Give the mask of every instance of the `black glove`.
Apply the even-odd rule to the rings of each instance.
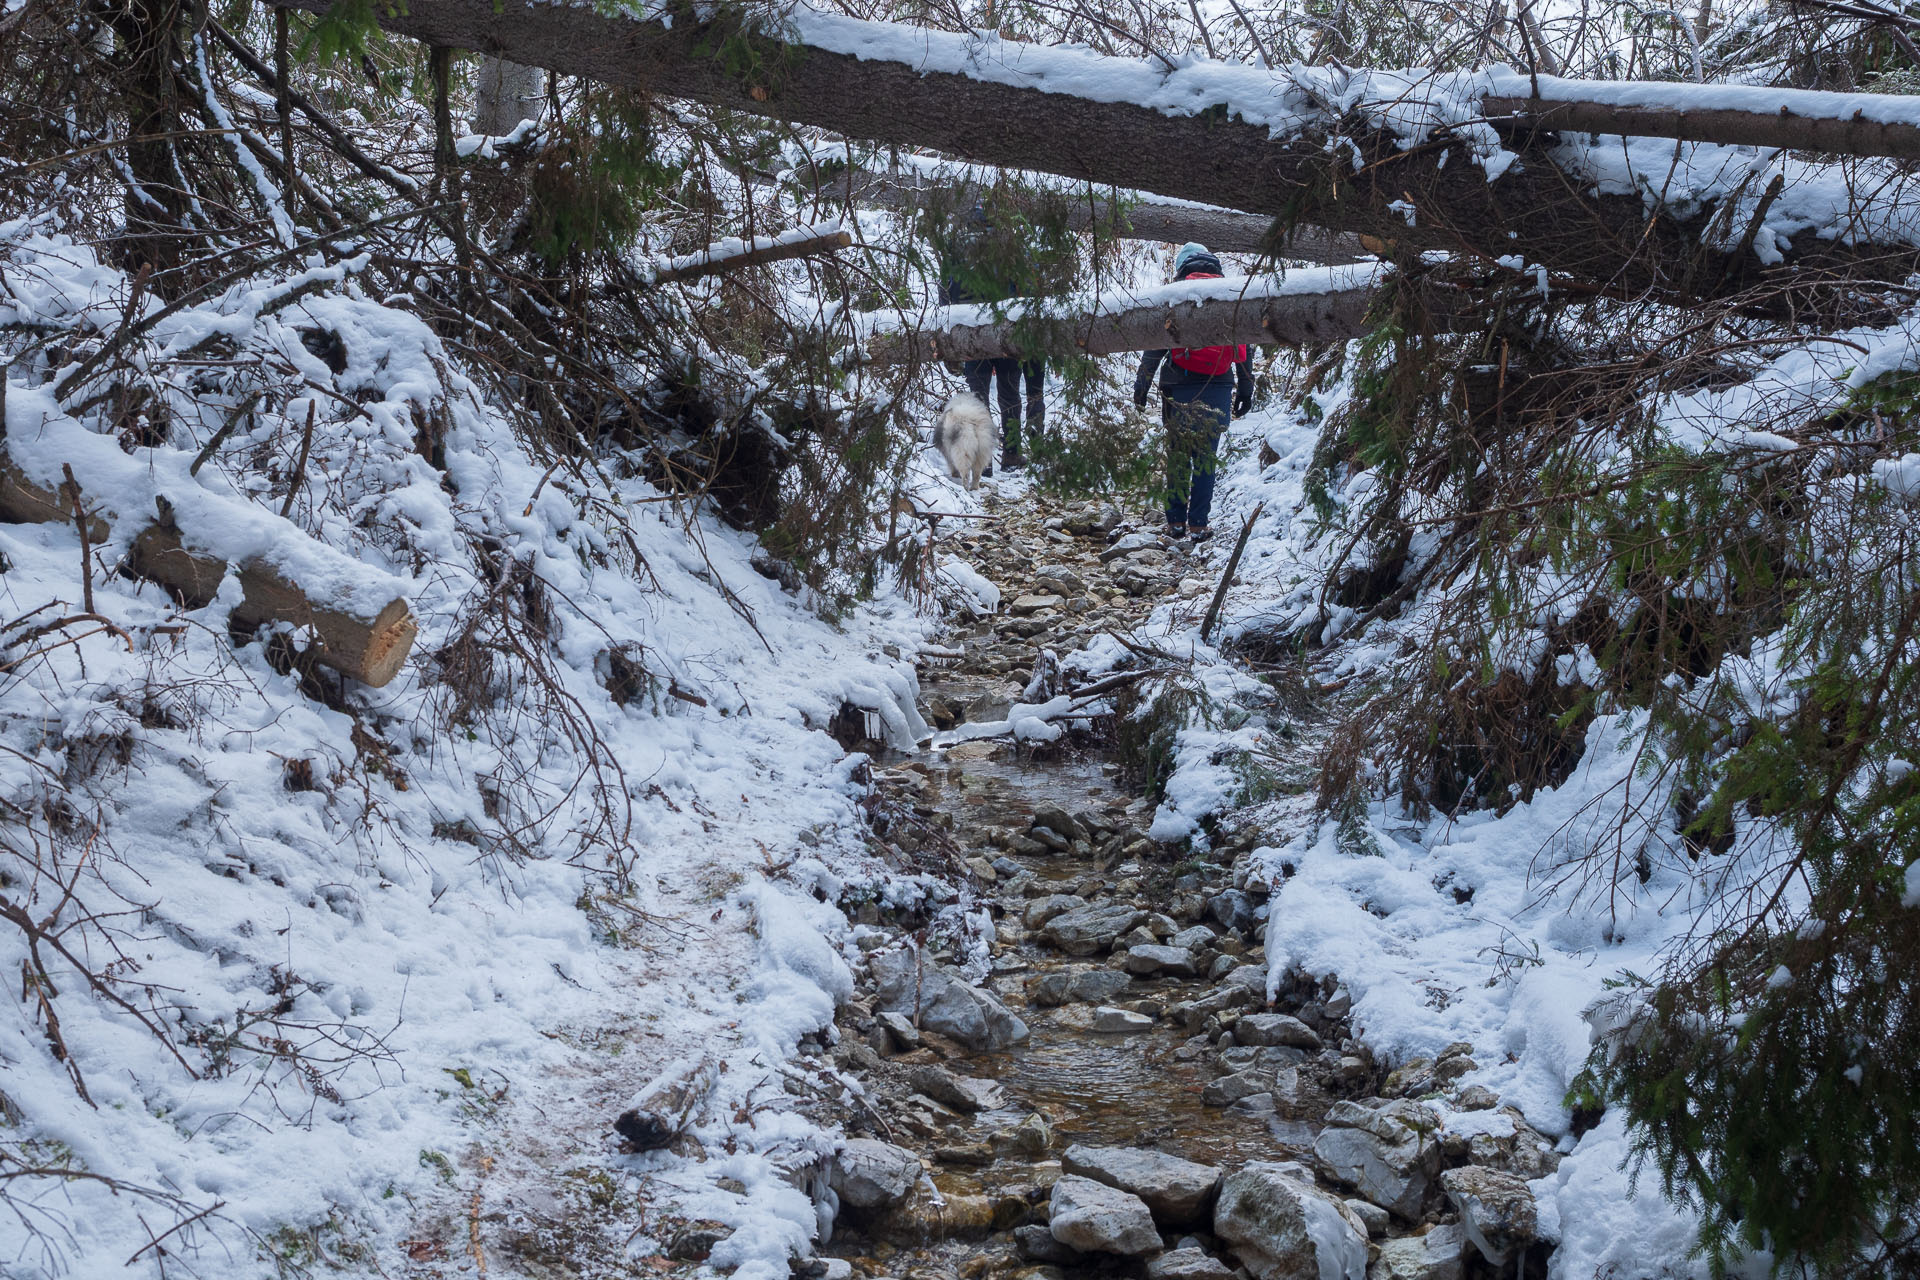
[[[1242,393],[1236,392],[1232,402],[1232,417],[1237,419],[1245,416],[1250,410],[1252,406],[1252,397],[1250,392]]]

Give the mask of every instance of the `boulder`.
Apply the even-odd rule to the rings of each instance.
[[[915,1067],[907,1077],[910,1087],[944,1105],[967,1115],[1004,1106],[1004,1098],[998,1086],[990,1081],[956,1075],[942,1067],[930,1064]]]
[[[1072,1003],[1105,1003],[1132,985],[1127,974],[1112,969],[1094,968],[1052,971],[1034,980],[1028,986],[1029,999],[1036,1005],[1048,1007]]]
[[[919,1158],[915,1153],[876,1139],[849,1139],[834,1157],[828,1181],[843,1205],[861,1209],[884,1209],[904,1202],[920,1179],[922,1168]]]
[[[1146,917],[1146,913],[1114,902],[1084,905],[1050,919],[1040,933],[1049,944],[1070,955],[1081,956],[1097,954],[1109,949],[1117,937],[1140,924]]]
[[[1227,1107],[1245,1098],[1271,1091],[1273,1079],[1258,1071],[1250,1070],[1216,1078],[1206,1083],[1202,1092],[1203,1105],[1209,1107]]]
[[[1180,947],[1189,950],[1196,950],[1211,945],[1218,936],[1213,929],[1205,925],[1197,924],[1178,930],[1167,939],[1169,945]]]
[[[1049,1229],[1056,1240],[1076,1250],[1138,1256],[1158,1252],[1163,1246],[1147,1205],[1135,1195],[1084,1177],[1064,1175],[1055,1182],[1050,1193]]]
[[[895,1044],[903,1051],[910,1051],[921,1047],[922,1041],[919,1030],[908,1017],[895,1012],[883,1011],[875,1015],[876,1023],[885,1030]]]
[[[1146,1267],[1147,1280],[1234,1280],[1235,1272],[1224,1263],[1197,1247],[1188,1246],[1170,1251],[1148,1261]]]
[[[947,1036],[968,1049],[983,1052],[1003,1049],[1028,1038],[1028,1027],[993,995],[974,987],[957,974],[909,949],[878,954],[869,961],[876,985],[876,1009],[908,1015],[921,1029]]]
[[[1198,976],[1192,952],[1180,946],[1150,944],[1132,947],[1126,956],[1125,965],[1127,972],[1143,977],[1159,976],[1190,977]]]
[[[1443,1190],[1460,1215],[1461,1226],[1468,1240],[1492,1265],[1501,1266],[1516,1250],[1523,1249],[1536,1238],[1538,1225],[1536,1202],[1525,1180],[1515,1174],[1477,1166],[1467,1166],[1446,1170],[1439,1179]]]
[[[1157,1222],[1176,1227],[1204,1222],[1222,1176],[1218,1168],[1157,1151],[1122,1147],[1098,1147],[1076,1144],[1063,1153],[1062,1168],[1066,1173],[1086,1177],[1137,1196],[1148,1206]]]
[[[1235,1040],[1242,1045],[1291,1047],[1312,1051],[1322,1049],[1322,1041],[1318,1034],[1298,1019],[1285,1014],[1273,1013],[1253,1013],[1241,1017],[1234,1025]]]
[[[1148,1015],[1131,1010],[1110,1006],[1101,1006],[1095,1009],[1089,1026],[1090,1030],[1099,1033],[1137,1033],[1151,1030],[1155,1020]]]
[[[1463,1254],[1464,1240],[1457,1225],[1447,1224],[1434,1227],[1425,1234],[1382,1242],[1378,1255],[1368,1272],[1368,1280],[1463,1280],[1464,1272]]]
[[[1070,840],[1087,836],[1084,824],[1062,806],[1051,803],[1044,803],[1036,807],[1029,828],[1048,828]]]
[[[1295,1163],[1253,1163],[1223,1179],[1214,1214],[1214,1232],[1258,1280],[1365,1280],[1368,1255],[1366,1230],[1339,1201],[1315,1189],[1306,1169]]]
[[[1206,915],[1223,929],[1235,933],[1247,933],[1255,923],[1254,904],[1250,896],[1241,889],[1227,889],[1209,898],[1206,905]]]
[[[1442,1158],[1437,1139],[1441,1122],[1434,1112],[1419,1104],[1402,1101],[1372,1109],[1355,1102],[1339,1102],[1327,1113],[1326,1127],[1314,1144],[1314,1157],[1333,1180],[1355,1188],[1364,1198],[1410,1221],[1419,1219],[1422,1201]]]
[[[1023,910],[1021,919],[1023,927],[1029,930],[1039,929],[1056,917],[1085,905],[1084,901],[1075,895],[1055,893],[1028,902]]]

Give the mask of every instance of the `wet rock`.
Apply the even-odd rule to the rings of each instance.
[[[1052,918],[1043,928],[1042,935],[1047,942],[1069,955],[1082,956],[1096,954],[1110,949],[1115,939],[1138,925],[1145,917],[1145,913],[1121,904],[1104,903],[1085,905]]]
[[[1183,947],[1152,944],[1132,947],[1127,954],[1125,965],[1127,972],[1142,977],[1166,976],[1179,977],[1195,977],[1198,971],[1192,953]]]
[[[950,1166],[985,1167],[994,1161],[996,1153],[989,1144],[981,1142],[944,1146],[934,1149],[933,1158],[937,1163]]]
[[[1070,837],[1049,826],[1041,826],[1035,825],[1027,834],[1028,839],[1042,846],[1049,852],[1060,853],[1068,851],[1073,845]]]
[[[1283,1046],[1316,1051],[1322,1047],[1321,1037],[1305,1024],[1290,1015],[1274,1013],[1256,1013],[1242,1016],[1235,1024],[1235,1038],[1240,1044],[1259,1046]]]
[[[1049,1124],[1043,1116],[1036,1112],[1030,1114],[1016,1126],[995,1136],[993,1141],[999,1149],[1031,1159],[1036,1159],[1045,1155],[1052,1143],[1052,1134]]]
[[[1028,1027],[991,994],[973,987],[958,975],[908,949],[875,955],[870,962],[877,989],[877,1008],[916,1018],[919,1028],[944,1035],[975,1051],[995,1051],[1027,1039]]]
[[[1517,1250],[1526,1248],[1537,1236],[1538,1217],[1534,1198],[1524,1179],[1514,1174],[1474,1165],[1446,1170],[1440,1177],[1441,1187],[1458,1212],[1466,1236],[1487,1261],[1499,1267]]]
[[[1214,1231],[1258,1280],[1364,1280],[1368,1258],[1365,1229],[1340,1202],[1315,1189],[1306,1169],[1293,1163],[1254,1163],[1224,1178],[1214,1214]]]
[[[1056,1239],[1046,1225],[1030,1224],[1014,1229],[1013,1236],[1015,1245],[1022,1257],[1032,1261],[1060,1266],[1083,1266],[1093,1261],[1080,1251]]]
[[[1378,1255],[1368,1272],[1367,1280],[1462,1280],[1464,1273],[1463,1253],[1464,1241],[1457,1225],[1445,1224],[1433,1228],[1424,1235],[1387,1241],[1380,1244]]]
[[[1085,905],[1082,899],[1074,895],[1054,893],[1028,902],[1022,913],[1022,923],[1025,928],[1032,930],[1041,928],[1055,917]]]
[[[893,1206],[905,1200],[920,1178],[922,1170],[919,1158],[915,1153],[876,1139],[849,1139],[834,1157],[828,1182],[843,1204],[862,1209],[878,1209]]]
[[[1081,1002],[1104,1003],[1129,987],[1132,980],[1124,973],[1110,969],[1079,968],[1051,972],[1034,979],[1028,986],[1028,997],[1036,1006],[1049,1007]]]
[[[1229,1106],[1245,1098],[1271,1091],[1271,1079],[1255,1071],[1247,1071],[1220,1077],[1208,1082],[1203,1088],[1202,1101],[1204,1106],[1220,1108]]]
[[[864,1220],[864,1232],[876,1239],[909,1245],[916,1245],[939,1239],[982,1239],[993,1232],[1014,1225],[1004,1220],[1006,1213],[995,1200],[983,1195],[951,1193],[936,1195],[926,1183],[919,1183],[905,1200]]]
[[[1137,1033],[1151,1030],[1155,1021],[1151,1016],[1131,1010],[1110,1006],[1102,1006],[1095,1010],[1090,1025],[1092,1031],[1103,1033]]]
[[[1147,1280],[1234,1280],[1236,1273],[1224,1263],[1197,1247],[1189,1246],[1170,1251],[1148,1261],[1146,1265]]]
[[[1364,1198],[1410,1221],[1419,1218],[1422,1200],[1438,1167],[1441,1154],[1438,1142],[1439,1118],[1432,1110],[1417,1103],[1395,1102],[1374,1109],[1355,1102],[1340,1102],[1327,1113],[1326,1127],[1314,1144],[1314,1156],[1333,1180],[1355,1188]]]
[[[1086,836],[1085,828],[1074,815],[1058,804],[1044,803],[1036,807],[1030,826],[1034,828],[1047,828],[1070,840]]]
[[[1204,1223],[1222,1176],[1219,1169],[1161,1152],[1138,1148],[1100,1147],[1075,1144],[1062,1155],[1062,1169],[1069,1174],[1089,1178],[1139,1197],[1162,1225],[1179,1226]]]
[[[928,1097],[967,1115],[1004,1106],[1004,1097],[997,1085],[990,1081],[956,1075],[941,1067],[927,1065],[914,1068],[907,1077],[909,1085]]]
[[[1147,1205],[1135,1195],[1087,1178],[1068,1174],[1058,1178],[1051,1190],[1049,1228],[1056,1240],[1082,1252],[1097,1252],[1136,1256],[1158,1252],[1163,1246]]]

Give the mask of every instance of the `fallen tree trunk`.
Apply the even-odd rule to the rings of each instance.
[[[836,223],[817,227],[797,227],[784,232],[743,241],[736,238],[724,239],[691,254],[655,260],[651,282],[655,285],[687,281],[713,274],[847,248],[853,243],[852,233]]]
[[[1170,203],[1147,198],[1119,202],[1097,197],[1074,199],[1066,209],[1066,226],[1073,231],[1176,244],[1199,241],[1215,252],[1270,253],[1277,257],[1332,265],[1356,262],[1383,247],[1377,240],[1370,249],[1359,236],[1310,227],[1296,227],[1291,234],[1271,216],[1195,204]],[[961,177],[911,171],[882,172],[866,169],[843,168],[820,179],[816,188],[822,196],[851,205],[900,210],[924,207],[933,198],[957,207],[976,199],[984,184]]]
[[[241,630],[282,623],[310,630],[318,643],[313,651],[316,661],[375,688],[387,685],[405,662],[418,631],[417,623],[405,598],[394,597],[369,620],[316,602],[269,563],[258,557],[243,561],[236,569],[243,597],[230,614],[233,624]],[[132,572],[164,587],[187,608],[201,608],[212,601],[230,568],[224,560],[187,548],[169,514],[163,511],[132,540],[127,565]],[[80,495],[49,489],[30,480],[0,447],[0,520],[18,523],[72,523]],[[111,531],[107,521],[97,515],[87,518],[88,542],[105,542]]]
[[[634,88],[989,162],[1273,215],[1379,238],[1402,251],[1442,250],[1540,265],[1560,292],[1693,304],[1738,295],[1749,313],[1834,323],[1884,318],[1886,305],[1857,295],[1863,284],[1901,285],[1920,263],[1919,235],[1897,189],[1844,195],[1826,209],[1820,188],[1765,241],[1765,262],[1753,235],[1728,243],[1725,185],[1672,183],[1666,171],[1644,175],[1644,190],[1681,193],[1650,216],[1641,187],[1614,174],[1603,193],[1595,185],[1617,147],[1588,150],[1564,139],[1549,162],[1525,116],[1509,135],[1526,155],[1515,164],[1452,81],[1376,78],[1393,96],[1345,96],[1321,68],[1284,80],[1263,69],[1202,63],[1167,71],[1136,61],[790,9],[778,40],[679,12],[670,23],[528,0],[410,0],[406,6],[374,6],[383,27],[436,45],[470,48]],[[284,6],[323,11],[331,0],[272,0]],[[1789,90],[1768,90],[1777,106],[1804,101]],[[1454,98],[1432,108],[1434,86]],[[1845,225],[1853,238],[1821,235]]]
[[[641,1152],[667,1147],[687,1128],[716,1082],[722,1067],[719,1059],[710,1054],[696,1059],[684,1059],[671,1065],[636,1094],[612,1122],[617,1133]]]
[[[1248,344],[1288,345],[1346,340],[1366,333],[1368,312],[1385,269],[1374,264],[1348,267],[1298,269],[1281,276],[1182,282],[1149,290],[1119,290],[1077,298],[1014,301],[995,308],[977,305],[949,307],[932,313],[920,331],[908,333],[891,317],[874,318],[866,357],[875,364],[902,363],[912,360],[963,360],[1032,356],[1036,344],[1057,351],[1097,355],[1166,348]]]

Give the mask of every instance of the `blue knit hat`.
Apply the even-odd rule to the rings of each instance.
[[[1180,247],[1176,254],[1173,265],[1173,273],[1177,277],[1188,263],[1194,258],[1202,256],[1212,256],[1205,246],[1197,242],[1188,242]]]

